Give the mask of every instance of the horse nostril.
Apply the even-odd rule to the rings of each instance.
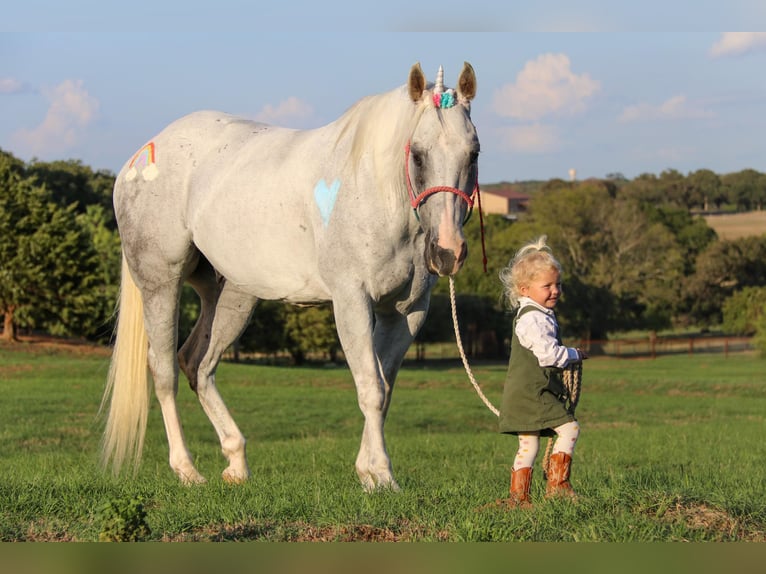
[[[462,264],[465,260],[468,254],[468,250],[467,243],[463,241],[458,257],[457,262],[458,260],[458,264]]]

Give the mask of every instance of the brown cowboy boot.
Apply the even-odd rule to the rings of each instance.
[[[518,470],[511,470],[510,498],[498,502],[509,508],[528,508],[532,507],[529,494],[530,492],[531,480],[533,467],[526,467]]]
[[[551,455],[548,469],[546,473],[547,477],[546,498],[557,496],[575,498],[576,495],[569,481],[572,460],[571,456],[562,452]]]

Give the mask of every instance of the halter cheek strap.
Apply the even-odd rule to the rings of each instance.
[[[471,195],[470,196],[461,190],[457,188],[449,186],[437,186],[426,189],[416,196],[412,186],[409,170],[410,142],[408,141],[405,147],[405,172],[407,187],[411,205],[414,211],[416,217],[419,221],[418,207],[430,196],[436,193],[443,192],[448,192],[456,194],[464,200],[469,208],[465,218],[464,217],[463,226],[467,223],[472,215],[474,203],[473,197],[476,197],[479,212],[483,259],[483,264],[484,272],[487,272],[487,261],[484,236],[484,232],[483,215],[481,209],[481,199],[477,173],[475,185]]]

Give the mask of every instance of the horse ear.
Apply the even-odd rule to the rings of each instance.
[[[475,97],[477,88],[475,72],[472,66],[468,62],[464,62],[464,66],[459,77],[457,91],[460,98],[467,101],[471,101]]]
[[[409,95],[413,102],[418,102],[422,97],[422,95],[426,88],[426,79],[419,62],[417,62],[412,67],[409,74],[408,83]]]

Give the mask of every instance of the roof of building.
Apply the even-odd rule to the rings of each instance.
[[[483,188],[481,193],[495,195],[509,199],[524,200],[530,199],[529,195],[518,191],[511,185],[505,185],[484,189]]]

